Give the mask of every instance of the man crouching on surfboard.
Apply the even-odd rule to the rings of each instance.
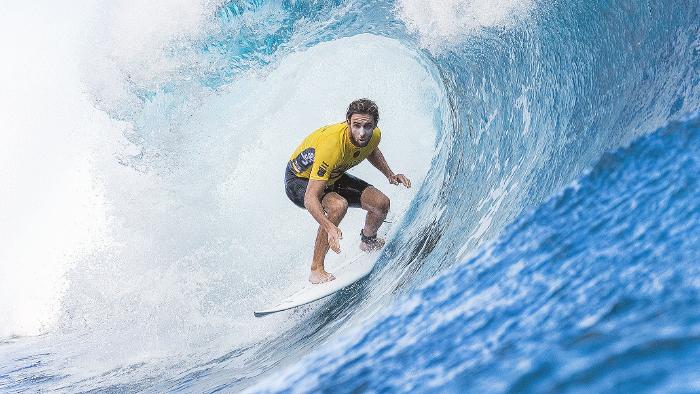
[[[285,184],[286,194],[294,204],[307,210],[320,225],[316,237],[309,281],[314,284],[332,281],[335,277],[324,270],[324,259],[330,247],[335,253],[340,253],[339,241],[342,237],[342,232],[337,226],[346,214],[348,207],[361,208],[367,211],[365,226],[360,232],[361,240],[360,247],[364,252],[381,249],[386,240],[377,237],[377,232],[386,217],[390,207],[390,199],[376,188],[364,181],[345,172],[366,159],[383,174],[387,177],[390,183],[396,185],[400,183],[409,189],[411,184],[409,179],[402,174],[393,174],[378,146],[381,138],[381,132],[377,125],[379,118],[378,106],[372,101],[367,99],[358,99],[349,105],[346,115],[346,121],[321,127],[307,136],[292,154],[285,172]]]

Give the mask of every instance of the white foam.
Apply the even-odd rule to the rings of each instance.
[[[213,13],[224,0],[161,0],[141,1],[117,0],[100,2],[95,8],[95,12],[86,16],[83,22],[89,26],[89,34],[82,38],[80,44],[85,50],[82,62],[84,69],[82,79],[87,82],[86,87],[92,95],[98,98],[97,105],[115,115],[127,117],[139,109],[142,103],[134,94],[135,89],[156,90],[163,84],[204,73],[210,62],[204,60],[197,47],[190,44],[203,38],[215,28]]]
[[[0,250],[0,338],[12,335],[34,335],[49,329],[57,319],[61,296],[66,284],[64,276],[77,255],[88,253],[102,238],[105,225],[100,188],[95,184],[92,166],[98,134],[118,133],[120,127],[94,108],[89,97],[82,93],[78,67],[79,51],[76,45],[83,32],[82,16],[63,6],[49,2],[44,3],[7,4],[0,25],[0,43],[5,53],[5,60],[0,63],[1,86],[0,109],[0,234],[3,244]],[[92,6],[85,2],[83,10]]]
[[[0,251],[0,336],[37,334],[46,331],[65,336],[66,348],[77,354],[70,369],[85,375],[122,363],[187,352],[208,352],[272,335],[293,323],[288,315],[253,321],[252,305],[280,295],[307,276],[316,225],[307,213],[293,206],[285,196],[281,179],[285,162],[305,134],[322,125],[342,120],[348,103],[358,97],[375,98],[381,109],[382,148],[392,168],[411,177],[416,188],[409,191],[394,187],[366,163],[353,171],[391,196],[394,214],[407,206],[429,167],[435,135],[432,120],[442,93],[417,56],[393,40],[365,35],[328,42],[289,56],[264,75],[250,73],[217,92],[160,93],[146,102],[134,97],[134,89],[147,90],[171,79],[180,81],[201,75],[209,59],[186,47],[187,59],[163,59],[173,40],[182,44],[206,34],[213,2],[180,2],[91,4],[87,1],[70,7],[51,3],[16,6],[5,13],[0,40],[15,56],[0,65],[2,80],[0,171],[1,192],[0,235],[7,242]],[[362,226],[363,214],[352,210],[341,226],[346,235],[343,246],[347,251]],[[111,119],[94,106],[108,109],[111,114],[139,119],[141,128]],[[118,162],[142,152],[144,159],[130,161],[144,173]],[[80,335],[79,344],[70,339],[72,334]],[[126,141],[124,133],[140,144]],[[185,66],[201,63],[201,68]]]
[[[103,104],[110,100],[121,103],[121,108],[133,108],[134,99],[125,88],[135,79],[143,81],[167,78],[178,65],[157,63],[160,55],[174,39],[195,36],[205,31],[206,17],[216,4],[211,1],[169,1],[138,3],[127,1],[94,3],[80,0],[69,5],[46,1],[7,4],[3,10],[0,38],[6,57],[0,64],[0,137],[0,181],[3,186],[0,192],[0,238],[4,239],[0,253],[0,338],[12,335],[35,335],[53,328],[60,311],[60,303],[66,284],[65,273],[83,256],[88,256],[106,242],[107,221],[102,187],[99,182],[102,161],[112,162],[114,153],[129,145],[120,134],[128,126],[112,120],[96,108],[94,98],[85,91],[104,93],[97,101]],[[125,80],[126,73],[133,79]]]
[[[422,0],[398,0],[396,11],[398,18],[403,20],[409,31],[418,35],[422,46],[436,53],[456,46],[467,37],[483,28],[499,26],[506,27],[510,26],[521,16],[527,14],[532,5],[532,0],[444,0],[440,1]]]

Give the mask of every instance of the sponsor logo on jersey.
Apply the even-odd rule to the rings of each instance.
[[[301,152],[297,156],[292,162],[294,170],[298,173],[302,172],[309,168],[312,164],[314,160],[315,156],[315,148],[308,148]]]
[[[323,177],[327,172],[329,165],[324,160],[319,167],[317,174],[319,177]]]

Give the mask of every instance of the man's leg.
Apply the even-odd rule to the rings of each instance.
[[[320,225],[319,227],[315,243],[313,258],[309,280],[313,283],[322,283],[336,279],[333,275],[325,271],[324,264],[325,257],[329,249],[328,238],[327,232]],[[322,200],[322,205],[328,219],[337,226],[341,221],[347,212],[348,204],[347,200],[335,192],[332,192],[325,195]]]
[[[369,186],[362,192],[360,200],[362,208],[367,211],[365,223],[362,233],[367,237],[375,237],[379,228],[385,219],[390,208],[390,202],[389,198],[373,186]],[[371,244],[361,242],[361,248],[366,251],[380,249],[384,244],[384,239],[378,238]]]

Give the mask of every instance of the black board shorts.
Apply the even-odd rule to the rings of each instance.
[[[361,206],[360,198],[363,191],[371,185],[363,180],[343,172],[343,174],[334,184],[327,186],[324,191],[324,195],[333,192],[335,192],[346,199],[349,207],[360,208]],[[304,197],[309,180],[306,178],[300,178],[295,175],[289,165],[288,165],[285,171],[285,191],[290,200],[296,205],[301,208],[305,208],[304,203]]]

